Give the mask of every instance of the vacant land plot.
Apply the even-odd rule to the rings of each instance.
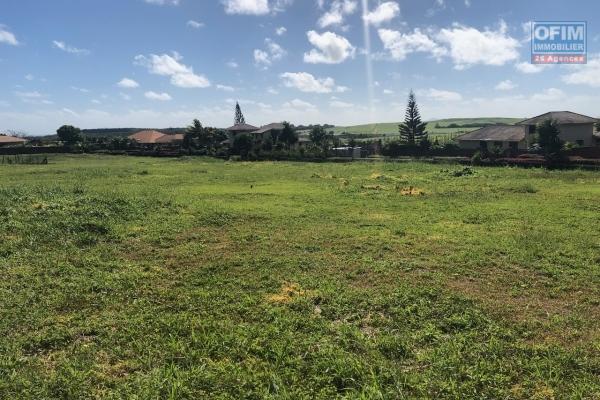
[[[140,398],[355,398],[600,399],[600,175],[593,172],[488,168],[471,170],[456,166],[417,163],[341,164],[275,163],[232,163],[202,159],[165,159],[76,156],[50,159],[49,166],[0,165],[0,398]]]

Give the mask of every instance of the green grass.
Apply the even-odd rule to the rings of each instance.
[[[51,156],[49,166],[2,165],[0,173],[0,398],[39,399],[198,399],[401,398],[462,399],[598,399],[600,395],[600,243],[598,239],[600,176],[594,172],[501,168],[476,168],[473,174],[458,173],[462,166],[416,163],[233,163],[204,159],[162,159],[89,156]]]

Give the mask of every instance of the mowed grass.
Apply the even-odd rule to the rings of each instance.
[[[89,156],[53,156],[47,166],[0,166],[0,398],[13,399],[169,399],[293,399],[310,398],[415,399],[600,399],[600,175],[596,172],[531,170],[507,168],[476,168],[472,174],[458,166],[417,163],[238,163],[201,159],[162,159]]]

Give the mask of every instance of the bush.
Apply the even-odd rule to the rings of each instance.
[[[476,166],[482,164],[482,156],[480,151],[479,150],[475,152],[471,159],[471,164]]]

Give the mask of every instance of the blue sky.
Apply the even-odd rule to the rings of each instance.
[[[559,1],[417,0],[78,0],[4,0],[0,17],[0,131],[13,130],[36,134],[50,134],[64,122],[86,128],[113,127],[163,127],[188,125],[194,117],[209,125],[223,127],[231,125],[235,100],[240,102],[248,122],[257,125],[284,119],[296,123],[331,123],[339,125],[402,120],[408,91],[414,88],[424,118],[496,116],[525,117],[551,110],[567,109],[596,116],[600,114],[597,92],[600,85],[600,27],[590,16],[600,15],[600,1]],[[543,68],[530,65],[529,20],[588,20],[589,62],[584,66],[554,66]]]

